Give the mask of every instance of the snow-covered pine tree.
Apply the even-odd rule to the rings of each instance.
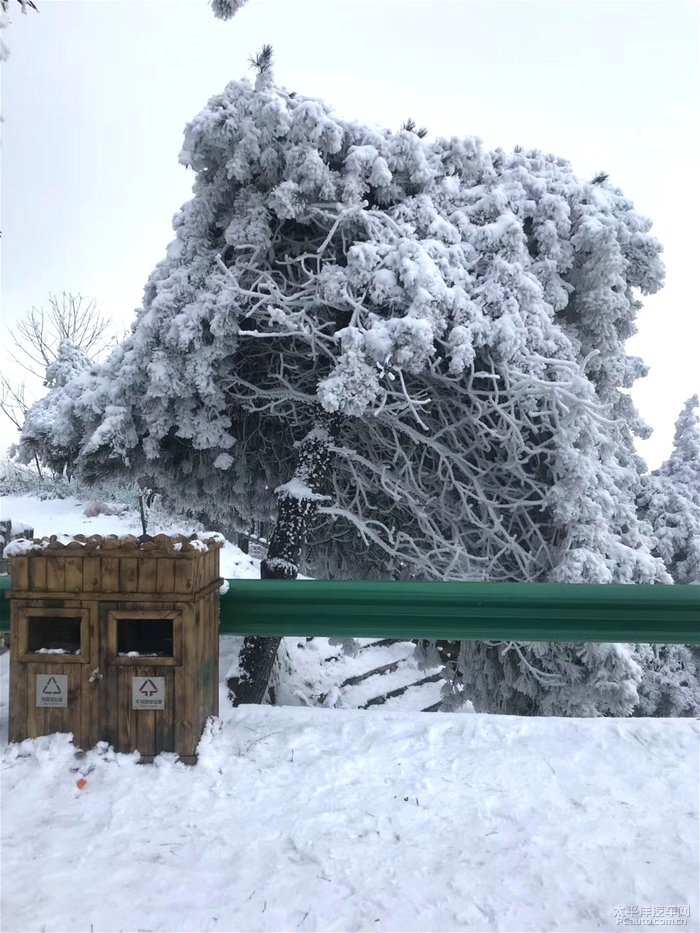
[[[82,378],[89,373],[92,362],[86,351],[65,337],[60,341],[55,358],[47,365],[44,384],[50,391],[29,409],[23,425],[20,449],[20,462],[28,463],[35,459],[49,467],[55,473],[70,478],[80,446],[82,425],[75,416],[72,393],[82,386]]]
[[[215,17],[222,20],[228,20],[234,17],[242,6],[244,6],[247,0],[210,0],[210,4]]]
[[[653,644],[637,645],[635,659],[641,666],[643,675],[639,688],[639,703],[633,713],[638,716],[672,717],[700,715],[700,650],[697,645]]]
[[[662,559],[675,582],[681,584],[700,584],[700,419],[697,412],[699,401],[695,394],[687,400],[676,422],[673,449],[669,459],[658,469],[644,477],[639,499],[640,515],[652,525],[655,550]]]
[[[630,438],[643,429],[624,391],[643,368],[624,353],[642,294],[661,286],[660,248],[622,193],[599,176],[590,183],[576,177],[567,161],[535,151],[487,152],[475,138],[428,140],[407,123],[398,133],[339,119],[324,103],[275,87],[267,53],[258,59],[257,83],[232,82],[187,126],[181,160],[195,171],[194,196],[174,219],[176,238],[150,277],[132,332],[90,384],[76,384],[72,412],[82,424],[81,469],[96,476],[113,466],[135,471],[179,508],[193,507],[226,525],[275,518],[276,500],[294,499],[306,517],[280,566],[294,576],[300,550],[305,570],[317,576],[512,581],[667,582],[662,560],[654,557],[635,510],[640,468]],[[467,691],[479,709],[580,714],[631,712],[641,672],[629,646],[489,645],[463,645],[457,664]],[[325,430],[319,417],[335,416],[333,431],[324,436],[324,488],[294,478],[299,444]]]
[[[64,292],[60,294],[49,294],[47,303],[30,309],[9,331],[11,356],[24,378],[10,378],[0,373],[0,410],[16,428],[26,427],[22,458],[26,463],[32,458],[41,478],[42,453],[46,455],[42,462],[62,472],[77,455],[80,438],[75,430],[65,431],[65,425],[57,422],[55,431],[51,428],[61,411],[63,398],[68,396],[63,388],[90,365],[91,360],[104,353],[115,342],[110,337],[111,323],[100,311],[95,300],[76,293]],[[32,382],[41,382],[46,389],[55,390],[55,395],[31,408]],[[34,449],[33,456],[26,451]]]
[[[700,584],[700,420],[697,413],[699,396],[695,395],[688,399],[676,422],[672,453],[660,468],[643,477],[639,503],[640,514],[653,528],[654,552],[662,558],[676,584]],[[672,716],[700,714],[700,646],[668,645],[638,645],[638,659],[644,673],[640,689],[640,703],[636,712],[640,715]]]

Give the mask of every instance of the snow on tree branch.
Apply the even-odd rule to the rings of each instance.
[[[10,0],[0,0],[0,36],[2,35],[2,31],[12,25],[8,13],[10,6]],[[38,13],[38,9],[33,0],[18,0],[22,14],[27,14],[27,8],[31,8]],[[6,61],[9,57],[9,48],[0,37],[0,62]]]
[[[664,281],[659,245],[649,233],[651,225],[607,179],[581,180],[565,160],[536,151],[486,151],[474,137],[429,140],[408,121],[397,133],[341,119],[321,101],[289,93],[272,82],[271,51],[256,59],[257,82],[232,82],[187,125],[180,161],[196,172],[194,195],[174,219],[175,239],[150,277],[133,331],[94,378],[78,380],[69,392],[77,460],[89,476],[127,463],[174,503],[244,527],[252,518],[272,522],[284,488],[297,492],[292,534],[303,533],[304,570],[320,577],[567,582],[669,582],[669,578],[635,509],[642,467],[632,439],[646,430],[626,391],[645,369],[624,350],[644,294],[654,293]],[[625,646],[523,646],[507,651],[479,644],[462,647],[455,669],[481,708],[590,714],[631,712],[642,670]],[[294,474],[302,441],[322,462],[323,490]],[[316,448],[310,440],[324,417],[335,419],[332,437]],[[279,557],[281,573],[296,572],[296,549]]]
[[[225,21],[231,19],[245,4],[248,0],[210,0],[210,4],[215,17]]]

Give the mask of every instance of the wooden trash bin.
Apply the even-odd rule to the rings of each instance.
[[[63,545],[55,537],[11,547],[11,636],[9,738],[12,742],[56,732],[73,732],[75,744],[86,750],[102,739],[121,752],[139,751],[145,762],[163,751],[176,752],[187,764],[196,762],[196,748],[208,716],[218,715],[219,587],[219,537],[204,538],[160,535],[153,537],[77,536]]]

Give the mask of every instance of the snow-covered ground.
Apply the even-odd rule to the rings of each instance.
[[[65,735],[12,745],[3,757],[3,931],[592,931],[637,928],[616,918],[636,918],[630,910],[674,910],[686,930],[698,930],[698,723],[693,720],[576,720],[421,714],[267,707],[228,708],[222,704],[223,716],[203,738],[197,767],[184,766],[165,754],[151,766],[137,766],[134,757],[96,750],[79,757]]]
[[[645,927],[698,931],[700,727],[698,720],[590,720],[412,713],[437,699],[437,682],[396,699],[405,706],[393,712],[390,701],[367,712],[350,708],[246,707],[235,710],[227,703],[223,679],[235,660],[237,639],[222,638],[221,716],[202,738],[198,766],[187,767],[165,754],[148,766],[100,747],[83,755],[62,734],[7,747],[7,653],[0,657],[2,770],[2,931],[30,931],[604,931]],[[286,703],[358,706],[395,685],[398,669],[337,689],[341,683],[363,671],[399,661],[404,673],[420,678],[407,643],[367,647],[351,659],[323,640],[287,639],[280,697]],[[77,501],[42,502],[26,498],[2,501],[3,513],[33,525],[37,533],[139,533],[135,515],[83,518]],[[257,565],[230,544],[224,551],[224,576],[256,576]]]
[[[72,497],[53,500],[42,500],[34,496],[0,496],[0,516],[32,527],[36,537],[55,535],[97,534],[106,535],[142,534],[142,527],[138,512],[124,508],[121,514],[87,517],[84,513],[87,504]],[[226,578],[253,578],[259,576],[259,564],[228,541],[221,552],[220,564],[222,576]],[[152,515],[149,534],[178,533],[187,534],[205,529],[194,521],[165,521],[157,510]],[[105,503],[112,507],[116,503]]]

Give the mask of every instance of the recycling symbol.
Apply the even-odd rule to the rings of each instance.
[[[62,708],[66,708],[68,704],[68,676],[63,674],[41,674],[37,673],[36,680],[36,707]]]
[[[160,710],[165,709],[165,681],[163,677],[155,676],[140,676],[132,678],[132,709],[143,710]]]
[[[47,681],[42,691],[42,694],[49,695],[59,695],[62,693],[61,688],[53,675]]]
[[[158,693],[158,689],[151,679],[146,679],[139,689],[139,692],[145,696],[150,697]]]

